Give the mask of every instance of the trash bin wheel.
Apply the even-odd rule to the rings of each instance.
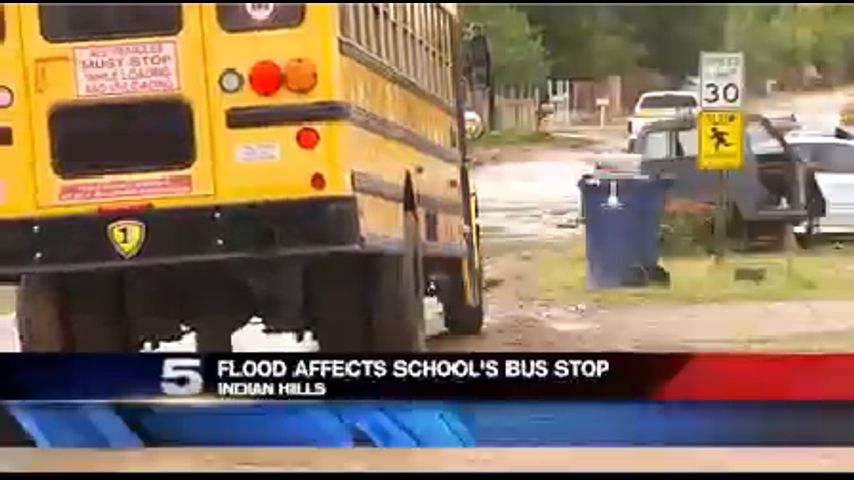
[[[643,287],[649,285],[650,281],[650,276],[646,267],[639,265],[633,265],[628,271],[622,283],[627,287]]]

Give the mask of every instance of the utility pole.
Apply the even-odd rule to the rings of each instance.
[[[715,259],[717,263],[723,263],[725,256],[727,243],[728,197],[727,193],[728,175],[728,170],[722,170],[718,172],[718,188],[717,203],[714,215],[714,221],[713,228],[714,232],[715,254]],[[723,8],[725,9],[724,15],[723,42],[725,51],[730,52],[735,51],[735,25],[733,11],[734,6],[726,3]]]
[[[735,51],[735,16],[733,13],[734,5],[730,4],[724,4],[725,11],[724,40],[724,49],[727,51]]]

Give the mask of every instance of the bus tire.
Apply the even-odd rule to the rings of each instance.
[[[484,310],[482,302],[476,305],[471,305],[467,302],[462,268],[458,268],[450,275],[447,285],[443,290],[441,299],[444,313],[444,325],[451,334],[462,335],[477,335],[482,331],[484,320]],[[482,298],[482,290],[479,275],[474,280],[481,293],[480,298]]]
[[[380,255],[372,259],[374,289],[370,290],[371,328],[371,347],[374,352],[418,352],[426,350],[424,311],[424,263],[417,217],[414,211],[404,211],[403,253],[399,255]]]
[[[416,352],[425,350],[423,302],[423,282],[419,278],[422,262],[415,213],[406,213],[404,247],[401,253],[329,256],[316,261],[309,267],[307,279],[307,304],[312,320],[312,328],[323,352]]]
[[[70,344],[65,327],[61,319],[61,294],[59,277],[55,275],[28,274],[21,277],[16,293],[16,322],[21,352],[57,352],[68,351]]]
[[[122,283],[120,275],[111,273],[89,272],[80,274],[54,275],[28,275],[23,278],[18,291],[17,321],[22,351],[29,352],[127,352],[138,351],[139,345],[130,338],[121,312],[122,292]]]
[[[221,328],[218,324],[195,329],[196,341],[196,353],[227,353],[232,351],[232,336],[235,330],[228,328]]]
[[[311,264],[307,271],[306,286],[307,305],[311,320],[311,328],[318,343],[321,351],[338,353],[369,352],[368,307],[367,303],[369,275],[369,258],[364,255],[333,255],[318,259]]]

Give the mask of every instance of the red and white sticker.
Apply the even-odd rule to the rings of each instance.
[[[91,182],[62,185],[58,199],[62,202],[81,202],[108,199],[132,198],[188,194],[192,192],[192,175],[170,175],[157,178],[141,180],[130,180],[103,182]]]
[[[100,46],[74,49],[74,57],[77,91],[77,97],[96,97],[156,93],[166,93],[178,91],[180,87],[176,43],[171,41]]]

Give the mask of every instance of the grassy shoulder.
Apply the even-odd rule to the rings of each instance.
[[[720,265],[706,255],[671,257],[662,258],[661,265],[671,274],[671,285],[667,287],[632,288],[609,290],[588,290],[586,286],[585,269],[586,265],[583,241],[579,241],[570,246],[543,245],[532,252],[531,261],[537,279],[538,295],[543,302],[561,304],[590,304],[602,306],[630,305],[644,303],[716,303],[795,300],[834,300],[851,299],[854,294],[854,255],[828,250],[802,252],[788,257],[784,254],[753,256],[730,256]],[[734,270],[741,267],[765,268],[765,280],[759,283],[734,279]]]
[[[530,132],[516,131],[512,131],[494,132],[490,132],[472,143],[475,148],[489,148],[511,146],[529,146],[552,145],[563,148],[583,148],[596,143],[596,140],[590,138],[582,135],[553,135],[549,132],[541,131]]]

